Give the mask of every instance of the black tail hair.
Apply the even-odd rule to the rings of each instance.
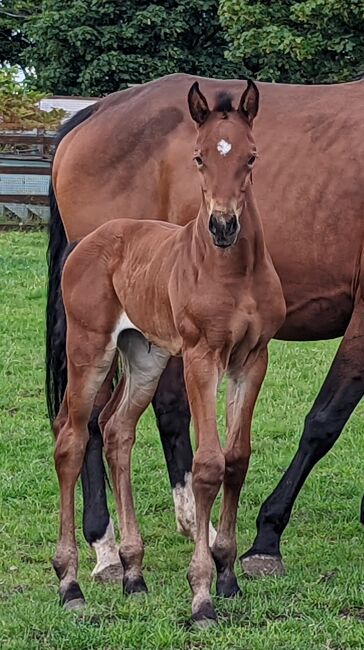
[[[52,423],[59,410],[67,384],[66,339],[66,322],[60,287],[62,268],[66,257],[74,246],[69,247],[54,191],[53,184],[51,178],[49,188],[50,218],[48,228],[48,248],[47,252],[48,274],[48,288],[46,312],[46,396],[49,417]],[[55,145],[56,149],[63,138],[72,130],[87,119],[94,113],[96,105],[94,104],[83,109],[70,118],[58,131]]]

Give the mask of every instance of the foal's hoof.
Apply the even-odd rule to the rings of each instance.
[[[142,576],[135,578],[129,578],[124,576],[123,585],[123,591],[125,595],[140,595],[147,594],[148,590],[145,582]]]
[[[279,577],[285,575],[285,568],[280,556],[276,556],[264,554],[255,554],[249,555],[241,556],[240,561],[245,576],[249,578],[253,578],[269,576]]]
[[[91,575],[94,580],[98,582],[107,583],[114,583],[118,584],[122,583],[123,579],[123,569],[121,563],[105,566],[100,569],[95,568]]]
[[[217,624],[217,617],[214,608],[210,602],[206,602],[201,605],[198,609],[192,616],[192,622],[194,626],[200,629],[207,629]]]
[[[233,598],[241,596],[242,592],[239,586],[235,575],[232,572],[228,574],[223,573],[217,576],[216,589],[216,593],[218,597]]]
[[[66,611],[74,611],[83,609],[86,605],[84,597],[82,592],[77,582],[71,582],[65,589],[60,591],[60,603]]]

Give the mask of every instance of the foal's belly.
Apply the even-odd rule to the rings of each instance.
[[[133,322],[126,311],[123,311],[116,326],[116,338],[117,338],[119,348],[120,338],[128,331],[137,331],[143,336],[148,344],[153,345],[169,354],[171,356],[180,356],[182,347],[182,339],[175,328],[171,329],[167,329],[166,334],[163,335],[162,332],[152,331],[143,323],[136,319],[136,323]]]

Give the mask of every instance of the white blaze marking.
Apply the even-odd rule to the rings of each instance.
[[[232,145],[225,140],[223,139],[219,141],[217,145],[217,149],[220,154],[220,155],[225,156],[229,153],[232,147]]]

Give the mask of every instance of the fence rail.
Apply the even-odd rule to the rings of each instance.
[[[0,132],[0,145],[4,145],[9,144],[9,145],[18,144],[24,145],[28,144],[47,145],[52,145],[55,138],[55,134],[44,133],[40,132],[35,133],[31,132]]]

